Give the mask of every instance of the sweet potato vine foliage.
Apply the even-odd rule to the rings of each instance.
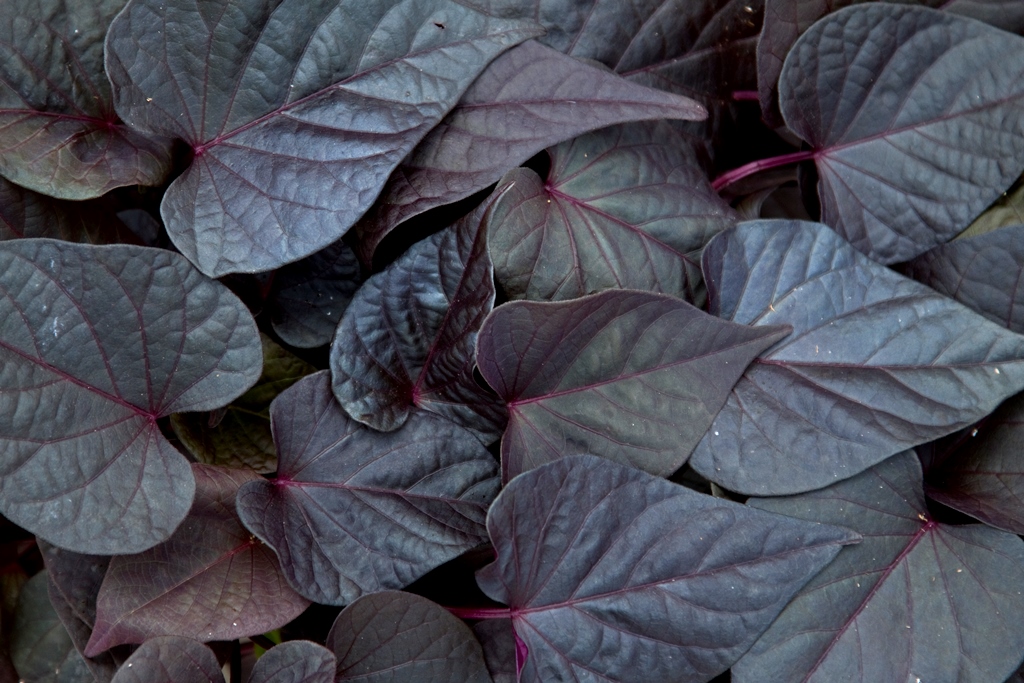
[[[1024,680],[1024,432],[1024,36],[1022,0],[872,2],[775,0],[0,0],[0,679],[72,683],[611,682],[987,683]]]

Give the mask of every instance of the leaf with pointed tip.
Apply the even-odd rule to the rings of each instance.
[[[488,514],[488,527],[498,558],[476,574],[479,585],[489,597],[510,606],[513,628],[529,649],[520,678],[524,683],[587,679],[636,683],[703,682],[724,671],[747,649],[801,587],[835,557],[841,545],[856,542],[857,536],[843,529],[765,513],[696,492],[641,471],[589,455],[566,457],[516,477],[501,493]]]
[[[334,683],[337,664],[336,656],[329,650],[313,642],[299,640],[285,642],[272,648],[259,658],[247,683]]]
[[[276,550],[289,581],[299,592],[322,604],[347,604],[367,592],[405,586],[434,568],[487,539],[482,522],[499,486],[494,459],[472,434],[443,419],[422,412],[413,415],[399,431],[379,433],[349,418],[331,396],[329,374],[323,371],[300,381],[274,401],[271,411],[280,458],[277,479],[253,481],[240,488],[237,506],[244,525]]]
[[[115,20],[107,37],[107,71],[115,87],[117,109],[126,122],[148,132],[181,138],[196,152],[189,169],[168,188],[160,210],[175,245],[204,272],[212,276],[272,269],[318,251],[340,238],[370,206],[392,170],[448,111],[483,68],[502,51],[539,33],[532,21],[499,18],[455,0],[217,0],[198,5],[192,0],[133,0]]]
[[[304,376],[314,373],[316,368],[295,356],[261,333],[260,337],[264,359],[262,374],[254,386],[230,404],[214,413],[175,413],[170,421],[175,434],[197,461],[207,464],[248,469],[261,473],[268,473],[277,470],[276,454],[270,422],[270,405],[275,397]],[[219,418],[218,424],[210,426],[213,417]]]
[[[545,148],[588,131],[626,121],[669,118],[699,120],[707,117],[704,108],[694,100],[632,83],[615,74],[563,54],[532,40],[514,48],[494,61],[473,84],[453,111],[431,131],[392,175],[372,211],[359,224],[361,256],[367,263],[384,237],[400,223],[427,210],[463,199],[495,183],[505,171],[522,163]]]
[[[545,181],[528,168],[513,169],[501,182],[514,186],[498,200],[488,222],[488,242],[496,278],[507,296],[512,299],[565,300],[612,288],[645,290],[675,295],[700,306],[705,294],[699,267],[699,251],[714,234],[734,224],[736,215],[711,187],[688,144],[666,122],[629,124],[590,133],[550,149],[551,169]]]
[[[95,201],[73,202],[55,199],[18,186],[4,178],[0,178],[0,240],[40,237],[48,237],[67,241],[99,244],[122,243],[138,243],[138,239],[124,223],[111,215],[102,203]]]
[[[902,450],[958,430],[988,414],[1003,400],[1024,388],[1024,338],[988,321],[959,304],[868,259],[825,225],[800,221],[766,220],[743,223],[715,238],[704,250],[703,263],[712,313],[734,321],[754,325],[792,324],[794,333],[750,365],[689,462],[700,474],[732,491],[758,495],[781,495],[812,490],[854,475]]]
[[[332,344],[330,359],[334,394],[349,416],[377,430],[390,431],[399,428],[416,408],[439,414],[476,433],[489,442],[499,439],[506,417],[500,401],[480,387],[472,375],[477,332],[492,307],[495,295],[491,263],[487,251],[486,230],[481,226],[494,201],[505,190],[499,190],[491,199],[450,227],[417,243],[384,271],[364,282],[345,311]]]
[[[273,552],[253,537],[241,524],[235,511],[235,497],[240,485],[260,479],[254,472],[196,464],[192,465],[197,484],[195,502],[187,517],[169,540],[141,554],[113,557],[97,598],[97,618],[85,654],[92,656],[121,643],[138,643],[158,635],[177,635],[203,641],[233,639],[260,633],[280,627],[298,616],[310,604],[288,586]]]
[[[243,393],[257,378],[262,361],[256,326],[246,307],[223,286],[202,276],[182,256],[163,250],[121,245],[99,247],[39,239],[0,241],[0,407],[0,513],[52,543],[77,552],[107,554],[139,552],[166,539],[187,513],[195,488],[187,460],[163,437],[156,419],[178,411],[216,409]]]
[[[926,8],[870,2],[846,8],[819,21],[799,38],[785,63],[779,85],[781,111],[788,127],[813,148],[812,156],[818,169],[822,219],[862,251],[883,264],[907,260],[957,235],[1022,173],[1024,154],[1024,38],[969,19]]]
[[[340,613],[327,638],[327,646],[338,656],[337,682],[356,681],[369,683],[491,683],[480,646],[467,626],[443,608],[422,597],[406,593],[387,591],[361,597]]]
[[[812,522],[844,525],[864,535],[861,544],[842,549],[838,557],[803,589],[733,669],[735,683],[837,683],[869,681],[956,681],[962,683],[987,683],[1004,680],[1016,669],[1024,652],[1024,635],[1019,628],[1024,612],[1024,541],[1010,534],[979,525],[951,526],[931,520],[922,490],[921,469],[912,452],[903,452],[863,473],[822,490],[787,498],[750,500],[756,508]]]
[[[112,683],[225,683],[219,663],[211,650],[203,644],[191,639],[174,636],[163,636],[150,639],[141,645],[125,663],[114,678]]]
[[[37,574],[26,583],[20,592],[9,642],[11,657],[20,679],[34,683],[93,683],[93,676],[50,603],[47,585],[46,571]]]
[[[575,300],[553,303],[515,302],[498,307],[486,320],[478,338],[477,358],[481,375],[508,405],[510,418],[501,446],[503,481],[546,462],[577,453],[594,453],[662,476],[679,469],[707,429],[747,365],[765,349],[787,335],[788,329],[776,327],[760,330],[717,319],[672,296],[624,290],[612,290]]]

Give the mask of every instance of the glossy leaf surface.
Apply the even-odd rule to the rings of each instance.
[[[898,452],[955,431],[990,413],[1001,401],[1024,388],[1024,338],[999,327],[955,302],[868,259],[823,224],[794,221],[752,221],[717,236],[705,249],[703,261],[712,313],[737,322],[754,325],[792,324],[793,334],[751,364],[690,459],[695,470],[729,490],[758,495],[780,495],[815,489],[854,475]]]
[[[498,559],[477,573],[478,583],[488,596],[511,607],[513,628],[529,649],[520,679],[523,683],[585,679],[636,683],[703,682],[724,671],[745,651],[803,585],[834,558],[841,545],[856,541],[857,536],[843,529],[768,514],[708,496],[631,468],[591,456],[574,456],[542,466],[513,480],[499,496],[488,515],[488,528]]]
[[[783,682],[832,683],[891,680],[978,683],[1003,680],[1015,670],[1024,651],[1024,636],[1016,626],[1024,615],[1024,542],[1015,536],[980,525],[952,526],[932,521],[923,495],[920,467],[912,452],[904,452],[852,479],[815,492],[787,498],[752,500],[752,506],[812,522],[839,523],[864,535],[860,545],[848,547],[801,591],[732,672],[736,683],[779,683]]]
[[[658,475],[668,475],[681,466],[705,432],[750,360],[787,334],[787,328],[756,329],[716,319],[673,297],[625,290],[611,290],[580,299],[556,303],[514,302],[497,308],[485,323],[478,340],[477,359],[481,375],[508,405],[510,418],[501,446],[503,481],[544,463],[575,453],[594,453]]]
[[[423,413],[412,416],[400,430],[382,434],[350,419],[331,396],[328,373],[322,372],[302,380],[279,397],[272,406],[272,417],[279,454],[277,479],[247,483],[239,492],[238,509],[245,526],[275,549],[291,584],[310,599],[327,604],[348,604],[364,593],[405,586],[435,567],[486,540],[483,524],[487,508],[498,490],[497,468],[491,455],[472,434],[443,419]]]
[[[204,272],[212,276],[272,269],[310,254],[337,240],[369,208],[391,171],[456,102],[475,77],[498,53],[538,33],[532,22],[498,18],[453,0],[315,0],[219,0],[197,6],[192,0],[134,0],[111,26],[107,42],[107,70],[115,86],[117,111],[127,122],[145,131],[182,138],[196,153],[187,171],[173,183],[164,196],[161,212],[175,245]]]
[[[261,362],[257,329],[246,307],[221,284],[209,281],[177,254],[162,250],[123,246],[93,247],[46,240],[0,241],[0,430],[0,513],[56,545],[80,552],[106,554],[138,552],[166,539],[187,513],[195,486],[187,461],[162,436],[156,419],[177,411],[218,409],[239,395],[257,379]]]
[[[638,123],[600,130],[549,149],[552,167],[545,180],[526,168],[511,170],[501,182],[515,185],[498,200],[488,222],[488,240],[496,277],[506,295],[511,299],[564,300],[612,288],[646,290],[679,296],[693,303],[702,303],[704,291],[699,266],[699,251],[714,234],[734,224],[735,214],[713,191],[688,144],[667,123]]]
[[[338,656],[337,682],[358,681],[365,683],[485,683],[491,682],[479,644],[468,627],[441,607],[424,598],[406,593],[387,591],[363,596],[341,612],[327,637],[327,646]]]
[[[91,656],[121,643],[138,643],[159,635],[176,635],[201,641],[228,640],[260,633],[282,626],[297,616],[310,604],[288,586],[273,552],[253,537],[241,524],[235,512],[235,497],[240,485],[260,478],[255,473],[193,464],[197,484],[196,499],[187,517],[169,540],[143,553],[113,557],[97,598],[97,620],[85,653]]]
[[[140,646],[119,670],[111,683],[224,683],[224,678],[216,658],[211,650],[203,644],[193,640],[176,636],[162,636],[148,640]]]
[[[48,594],[46,572],[40,572],[30,579],[21,589],[8,644],[12,660],[21,680],[37,683],[92,683],[92,675],[50,603]]]
[[[818,169],[822,219],[864,252],[884,264],[908,260],[959,233],[1022,173],[1024,154],[1024,39],[972,20],[931,9],[884,3],[869,3],[849,7],[826,17],[801,36],[787,59],[780,80],[780,106],[787,126],[814,149],[813,156]]]
[[[331,651],[313,642],[298,640],[285,642],[272,648],[259,658],[248,679],[248,683],[334,683],[337,660]]]

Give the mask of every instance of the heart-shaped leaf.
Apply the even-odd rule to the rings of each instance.
[[[169,140],[145,136],[120,123],[114,110],[110,86],[103,70],[103,43],[107,28],[127,0],[94,0],[82,3],[65,0],[6,0],[0,21],[0,122],[0,173],[18,184],[50,196],[76,200],[97,197],[114,188],[127,185],[156,185],[161,183],[171,168]]]
[[[113,557],[97,598],[97,619],[85,654],[92,656],[120,643],[138,643],[159,635],[176,635],[201,641],[226,640],[262,633],[282,626],[300,614],[310,604],[288,586],[273,552],[254,538],[241,524],[235,512],[235,497],[240,485],[259,479],[256,473],[195,464],[196,498],[188,516],[169,540],[145,552],[135,555]]]
[[[164,636],[149,639],[138,648],[117,673],[111,683],[225,683],[219,663],[211,650],[200,642],[176,636]]]
[[[313,642],[298,640],[285,642],[272,648],[259,658],[248,679],[248,683],[334,683],[337,660],[331,651]]]
[[[273,428],[279,451],[278,478],[247,483],[239,492],[238,511],[245,525],[276,550],[290,583],[305,596],[320,603],[348,604],[366,592],[406,586],[430,570],[487,539],[483,524],[487,507],[498,491],[497,468],[491,455],[472,434],[443,419],[423,413],[414,414],[400,430],[382,434],[350,419],[331,396],[329,374],[322,372],[302,380],[279,397],[272,406]]]
[[[21,589],[8,643],[12,660],[21,680],[36,683],[92,683],[92,675],[84,659],[79,653],[49,600],[47,575],[45,571],[34,575]]]
[[[115,87],[117,109],[126,122],[145,131],[179,138],[191,145],[195,156],[187,171],[166,190],[161,209],[167,229],[178,248],[204,272],[211,275],[268,270],[308,255],[336,241],[369,207],[393,169],[456,102],[477,75],[498,53],[538,33],[533,22],[500,18],[455,0],[217,0],[199,5],[192,0],[133,0],[112,24],[107,40],[107,70]]]
[[[789,332],[777,327],[760,330],[717,319],[672,296],[624,290],[611,290],[575,300],[555,303],[515,302],[497,308],[486,320],[478,338],[477,359],[482,376],[508,405],[510,418],[501,446],[503,482],[540,464],[576,453],[593,453],[663,476],[679,469],[703,435],[749,362]]]
[[[327,646],[338,656],[337,682],[356,681],[369,683],[491,683],[480,646],[467,626],[443,608],[422,597],[406,593],[387,591],[361,597],[340,613],[327,638]]]
[[[732,671],[736,683],[837,683],[871,681],[953,681],[968,683],[1002,681],[1014,671],[1024,654],[1024,636],[1018,626],[1024,615],[1024,543],[1016,536],[979,525],[951,526],[932,521],[923,495],[920,467],[912,452],[904,452],[856,477],[816,492],[786,498],[749,501],[758,508],[808,521],[827,524],[840,523],[863,534],[862,544],[848,547],[800,592]]]
[[[544,465],[516,478],[501,493],[488,514],[488,528],[498,559],[477,573],[478,585],[493,599],[510,606],[513,628],[529,650],[519,679],[525,683],[586,679],[635,683],[704,682],[725,670],[746,650],[804,584],[834,558],[841,546],[858,538],[846,530],[768,514],[698,493],[635,469],[592,456],[574,456]]]
[[[822,219],[864,252],[884,264],[908,260],[958,234],[1022,173],[1024,160],[1024,39],[972,20],[931,9],[884,3],[868,3],[845,8],[819,21],[798,39],[785,63],[779,83],[781,111],[788,127],[813,148],[812,156],[818,168]]]
[[[417,243],[384,271],[370,278],[357,292],[341,320],[331,348],[330,362],[335,396],[351,417],[377,430],[388,431],[399,428],[417,407],[440,415],[476,432],[489,442],[498,439],[506,421],[502,404],[478,385],[473,375],[477,331],[492,307],[495,293],[485,231],[481,225],[494,200],[482,205],[454,225]]]
[[[960,429],[994,410],[1001,401],[1024,388],[1024,337],[1011,333],[949,299],[868,259],[824,225],[802,221],[748,221],[714,238],[702,255],[711,313],[748,325],[792,324],[793,334],[751,364],[690,459],[692,468],[729,490],[758,495],[778,495],[813,490],[856,474],[897,452]]]
[[[138,239],[126,225],[110,215],[101,202],[95,201],[72,202],[55,199],[23,188],[4,178],[0,178],[0,240],[41,237],[48,237],[67,241],[99,244],[122,243],[138,243]]]
[[[545,181],[527,168],[514,169],[501,181],[514,186],[497,201],[488,223],[488,241],[495,274],[506,295],[513,299],[564,300],[611,288],[644,290],[676,295],[700,305],[705,294],[699,267],[699,251],[714,234],[734,224],[736,215],[711,188],[690,147],[667,123],[633,123],[591,133],[550,149],[551,169]]]
[[[188,462],[162,436],[156,419],[178,411],[218,409],[239,395],[257,379],[261,362],[258,332],[248,309],[223,286],[202,276],[183,257],[165,250],[126,246],[93,247],[39,239],[0,242],[0,393],[0,513],[54,544],[78,552],[105,554],[138,552],[166,539],[187,513],[195,488]]]

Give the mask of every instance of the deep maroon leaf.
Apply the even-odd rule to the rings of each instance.
[[[177,248],[209,275],[268,270],[310,254],[336,241],[368,209],[392,170],[457,101],[472,81],[497,54],[539,32],[531,21],[499,18],[455,0],[216,0],[198,5],[192,0],[133,0],[112,24],[107,41],[107,70],[115,87],[117,110],[127,122],[144,130],[184,139],[196,153],[190,167],[168,188],[160,211]]]
[[[481,227],[493,203],[493,198],[452,226],[414,245],[388,268],[363,284],[345,311],[331,347],[330,361],[334,394],[349,416],[377,430],[388,431],[399,428],[416,408],[436,413],[480,434],[488,442],[499,438],[506,416],[502,404],[478,385],[472,374],[477,333],[495,298],[492,267],[488,256],[486,230]]]
[[[182,257],[169,251],[128,246],[95,247],[36,239],[0,242],[0,485],[0,513],[56,545],[78,552],[105,554],[138,552],[166,539],[187,513],[195,486],[187,461],[162,436],[156,419],[179,411],[216,409],[239,395],[255,381],[262,363],[257,331],[250,313],[228,289],[202,276]]]
[[[1015,536],[980,525],[950,526],[932,520],[923,497],[920,466],[912,452],[904,452],[856,477],[819,491],[788,498],[751,500],[751,506],[812,522],[842,524],[864,535],[860,545],[848,547],[802,590],[732,671],[735,683],[860,683],[866,681],[902,681],[980,683],[1002,681],[1014,671],[1024,655],[1024,634],[1018,626],[1024,617],[1024,542]]]
[[[591,456],[574,456],[544,465],[516,478],[501,493],[488,514],[488,528],[498,559],[477,573],[479,586],[493,599],[509,605],[514,628],[529,650],[520,680],[526,683],[585,679],[634,683],[703,682],[724,671],[746,650],[804,584],[833,559],[841,546],[858,538],[844,529],[768,514],[705,495],[631,468]]]
[[[732,491],[761,495],[779,495],[812,490],[854,475],[897,452],[955,431],[992,412],[1001,401],[1024,388],[1024,338],[999,327],[955,302],[868,259],[823,224],[778,220],[745,222],[713,239],[704,251],[703,262],[712,313],[737,322],[754,325],[792,324],[794,333],[751,364],[689,461],[700,474]]]
[[[51,196],[77,200],[97,197],[114,188],[127,185],[156,185],[162,182],[171,167],[169,140],[147,137],[121,124],[114,111],[110,86],[103,71],[103,41],[108,26],[127,0],[94,0],[90,2],[70,2],[66,0],[5,0],[0,19],[0,162],[0,173],[18,184]]]
[[[419,144],[388,181],[375,207],[359,225],[363,260],[369,262],[382,239],[400,223],[431,208],[461,200],[495,183],[505,171],[522,163],[545,148],[590,130],[626,121],[668,118],[699,120],[707,116],[706,110],[694,100],[634,84],[608,71],[570,57],[530,40],[496,59],[465,94],[455,109]]]
[[[211,650],[201,643],[185,638],[174,636],[163,636],[148,640],[139,647],[118,672],[111,683],[224,683],[224,678],[216,658]]]
[[[717,232],[735,223],[735,214],[712,189],[688,144],[667,123],[637,123],[606,129],[583,136],[550,149],[551,169],[545,181],[528,168],[514,169],[501,182],[515,185],[497,201],[489,221],[488,240],[496,275],[506,295],[513,299],[560,300],[575,298],[609,288],[636,289],[676,295],[694,303],[703,303],[704,291],[699,266],[699,250]]]
[[[245,526],[275,549],[291,584],[310,599],[327,604],[348,604],[366,592],[405,586],[436,567],[487,539],[483,525],[487,507],[497,492],[499,482],[493,457],[472,434],[443,419],[423,413],[414,414],[398,431],[380,433],[350,419],[331,396],[329,374],[322,372],[304,379],[282,394],[272,405],[272,420],[280,457],[277,479],[252,481],[240,490],[237,507]]]
[[[479,644],[468,627],[441,607],[424,598],[406,593],[387,591],[364,596],[342,611],[335,622],[327,639],[327,646],[338,656],[337,682],[356,681],[369,683],[491,683]]]
[[[20,679],[32,683],[93,683],[93,677],[50,603],[48,595],[46,572],[39,572],[21,588],[10,636],[9,645],[12,660]]]
[[[289,588],[273,552],[252,536],[241,524],[235,512],[235,497],[240,485],[260,479],[254,472],[194,464],[197,488],[194,505],[180,527],[169,540],[141,554],[113,557],[97,598],[97,619],[85,654],[92,656],[120,643],[138,643],[159,635],[176,635],[202,641],[234,639],[278,628],[298,616],[310,603]]]
[[[479,335],[477,354],[480,373],[508,405],[510,418],[501,446],[503,481],[544,463],[575,453],[593,453],[663,476],[681,467],[712,421],[750,360],[788,334],[788,329],[776,327],[760,330],[719,320],[674,297],[626,290],[611,290],[580,299],[554,303],[515,302],[499,307],[488,318]]]
[[[516,645],[510,620],[500,619],[486,619],[474,623],[471,627],[481,645],[488,670],[492,678],[493,683],[518,683],[518,677],[516,661]]]
[[[308,641],[289,641],[273,647],[260,657],[248,679],[248,683],[334,683],[337,660],[331,651],[315,643]]]
[[[106,244],[121,242],[134,243],[139,241],[124,223],[111,215],[101,202],[94,201],[74,202],[54,199],[23,188],[5,179],[0,177],[0,240],[39,237],[48,237],[67,241]]]
[[[949,239],[962,230],[1021,174],[1024,163],[1024,39],[972,20],[931,9],[883,3],[850,6],[821,20],[800,37],[786,61],[779,85],[781,111],[788,127],[813,148],[812,154],[818,169],[822,219],[861,250],[884,264],[907,260]]]

